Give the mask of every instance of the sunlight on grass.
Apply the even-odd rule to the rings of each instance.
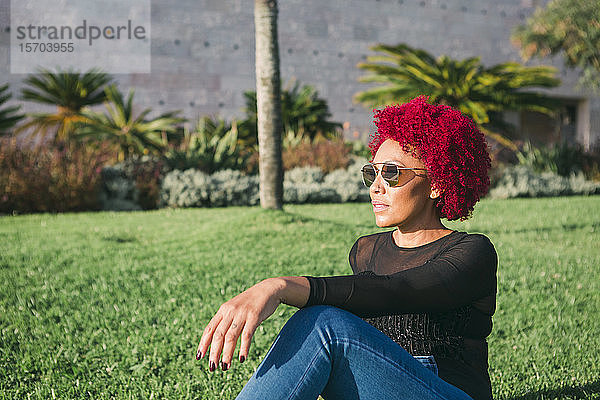
[[[378,231],[368,204],[289,205],[281,212],[249,208],[194,209],[128,213],[90,213],[55,215],[32,215],[0,218],[0,277],[3,282],[0,293],[0,390],[6,398],[166,398],[233,399],[265,354],[277,333],[295,309],[284,305],[257,329],[248,360],[244,364],[234,363],[230,371],[209,373],[205,362],[195,362],[194,354],[202,330],[220,304],[263,278],[280,275],[325,275],[350,273],[348,251],[358,236]],[[454,229],[485,233],[493,242],[499,255],[498,303],[490,345],[490,371],[495,399],[595,399],[600,391],[600,322],[599,267],[600,196],[539,199],[485,200],[477,208],[471,220],[447,224]]]

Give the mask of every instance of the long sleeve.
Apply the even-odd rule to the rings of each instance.
[[[331,305],[347,310],[361,317],[371,317],[394,314],[430,312],[442,312],[470,304],[479,299],[496,294],[496,280],[497,256],[494,247],[486,236],[476,235],[468,235],[436,257],[422,265],[388,275],[377,275],[366,270],[356,275],[325,277],[306,276],[310,283],[310,297],[305,307],[318,304]],[[353,270],[357,270],[356,266],[352,265]]]

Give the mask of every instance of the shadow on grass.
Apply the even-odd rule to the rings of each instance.
[[[131,243],[136,241],[138,240],[134,237],[124,236],[107,236],[102,238],[102,240],[110,242],[121,243]]]
[[[594,394],[600,394],[600,379],[586,384],[578,386],[564,386],[559,388],[534,391],[523,395],[508,398],[505,400],[521,400],[554,399],[586,399],[595,398]]]
[[[324,218],[317,218],[300,214],[295,212],[283,211],[289,220],[288,222],[292,222],[315,223],[322,224],[324,223],[333,226],[337,228],[373,228],[375,224],[368,224],[347,222],[342,222]]]

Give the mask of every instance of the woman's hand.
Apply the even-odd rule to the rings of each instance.
[[[209,368],[211,372],[215,370],[222,352],[222,361],[221,366],[224,371],[230,367],[238,338],[241,334],[241,344],[239,352],[240,363],[247,358],[252,337],[257,327],[274,312],[282,301],[279,294],[282,282],[276,278],[270,278],[260,282],[221,305],[218,311],[205,328],[198,347],[196,359],[204,358],[210,344]]]

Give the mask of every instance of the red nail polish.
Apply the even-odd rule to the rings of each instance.
[[[226,363],[222,362],[221,363],[221,368],[223,371],[227,371],[228,367],[228,365]]]
[[[216,366],[214,362],[212,361],[210,361],[209,366],[209,371],[212,372],[216,370]]]
[[[246,360],[245,356],[241,356],[240,359],[240,363],[242,363]]]

